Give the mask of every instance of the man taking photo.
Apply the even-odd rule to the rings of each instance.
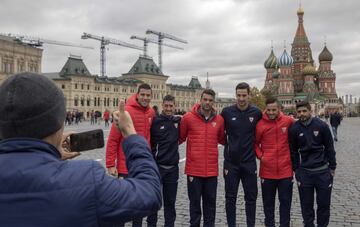
[[[66,138],[63,134],[66,111],[65,98],[61,90],[49,79],[41,75],[30,73],[22,73],[9,77],[0,87],[0,99],[2,103],[0,107],[0,152],[0,214],[1,226],[11,227],[26,226],[52,227],[75,226],[113,226],[117,223],[125,222],[148,215],[159,209],[161,205],[160,176],[156,165],[151,155],[146,141],[141,137],[137,135],[129,115],[124,109],[124,103],[119,104],[119,111],[114,114],[118,129],[120,129],[124,139],[122,146],[128,163],[129,173],[129,179],[120,181],[113,177],[107,175],[104,169],[98,162],[91,160],[64,161],[60,158],[70,158],[79,154],[66,152],[62,146]]]

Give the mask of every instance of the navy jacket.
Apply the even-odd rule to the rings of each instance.
[[[306,126],[299,121],[295,122],[289,129],[289,141],[291,153],[292,164],[294,171],[298,168],[315,169],[323,166],[328,164],[330,169],[335,170],[336,166],[335,150],[333,144],[333,139],[329,128],[327,124],[321,120],[317,118],[312,118],[310,123]]]
[[[181,117],[177,116],[167,116],[162,114],[154,118],[151,128],[151,145],[153,154],[156,161],[158,165],[171,166],[177,165],[179,161],[178,142],[179,136],[179,132]]]
[[[255,153],[255,149],[254,145],[255,141],[255,135],[256,125],[258,121],[262,118],[262,113],[257,107],[250,105],[248,107],[245,111],[241,111],[236,104],[231,106],[224,108],[221,114],[224,119],[225,123],[226,137],[226,142],[224,150],[224,156],[225,160],[230,162],[236,165],[247,162],[255,162],[256,158]]]
[[[64,161],[60,160],[60,154],[55,147],[40,140],[23,138],[2,140],[0,146],[0,226],[7,227],[32,226],[36,227],[93,226],[112,226],[119,223],[129,221],[135,218],[149,215],[161,207],[160,176],[156,165],[149,151],[147,142],[140,136],[134,135],[127,138],[123,144],[129,170],[129,179],[119,180],[106,174],[105,170],[98,162],[91,160],[80,160]]]

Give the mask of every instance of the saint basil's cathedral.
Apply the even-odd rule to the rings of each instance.
[[[337,95],[335,87],[336,75],[331,68],[333,57],[331,53],[328,49],[325,42],[324,47],[318,57],[320,66],[316,69],[310,46],[304,27],[303,21],[304,11],[301,5],[297,11],[298,21],[298,25],[291,50],[291,55],[288,54],[285,47],[281,56],[277,58],[272,49],[269,57],[265,61],[264,66],[266,70],[266,77],[265,84],[263,91],[269,93],[278,98],[284,108],[285,113],[294,111],[296,102],[304,100],[309,101],[315,114],[322,114],[343,108],[340,100]]]

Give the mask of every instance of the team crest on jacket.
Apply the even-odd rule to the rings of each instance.
[[[212,122],[211,124],[214,128],[216,126],[216,122]]]
[[[163,124],[160,128],[160,130],[166,129],[165,128]]]
[[[174,123],[174,127],[177,128],[178,128],[178,123]]]
[[[249,121],[252,123],[254,119],[254,117],[249,117]]]
[[[232,119],[233,121],[236,120],[236,117],[233,117]]]
[[[189,181],[192,182],[193,181],[193,177],[191,176],[189,176]]]
[[[313,131],[315,137],[317,137],[319,133],[319,131]]]
[[[281,128],[283,133],[287,132],[286,131],[286,127],[283,127]]]

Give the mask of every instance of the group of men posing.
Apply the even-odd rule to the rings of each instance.
[[[228,226],[236,226],[236,202],[240,180],[243,185],[247,227],[255,226],[256,202],[258,191],[256,158],[260,159],[260,172],[262,195],[266,226],[275,226],[275,198],[278,191],[280,206],[280,226],[289,226],[294,174],[298,185],[304,226],[314,226],[315,215],[314,208],[314,190],[316,191],[317,211],[317,226],[327,226],[329,222],[331,193],[336,164],[332,135],[326,123],[311,116],[311,106],[305,101],[296,104],[298,121],[283,114],[279,102],[274,98],[267,98],[266,108],[263,113],[256,107],[250,104],[250,86],[246,83],[239,83],[235,88],[237,104],[224,108],[219,115],[213,107],[215,100],[215,91],[206,88],[201,95],[200,102],[182,117],[174,115],[175,109],[175,98],[169,94],[163,98],[162,112],[158,117],[150,106],[152,91],[148,84],[140,85],[137,93],[127,100],[125,108],[129,113],[133,121],[136,132],[144,137],[150,146],[161,175],[164,211],[165,226],[174,226],[176,215],[175,205],[179,174],[179,144],[186,142],[186,156],[185,173],[187,177],[188,197],[190,201],[190,226],[200,226],[201,216],[203,212],[203,226],[215,226],[216,200],[218,177],[218,144],[224,145],[224,169],[226,214]],[[115,122],[111,127],[106,150],[106,164],[109,174],[123,179],[128,177],[126,161],[121,145],[123,138]],[[157,212],[147,217],[147,226],[157,226]],[[142,220],[133,220],[133,226],[141,226]]]

